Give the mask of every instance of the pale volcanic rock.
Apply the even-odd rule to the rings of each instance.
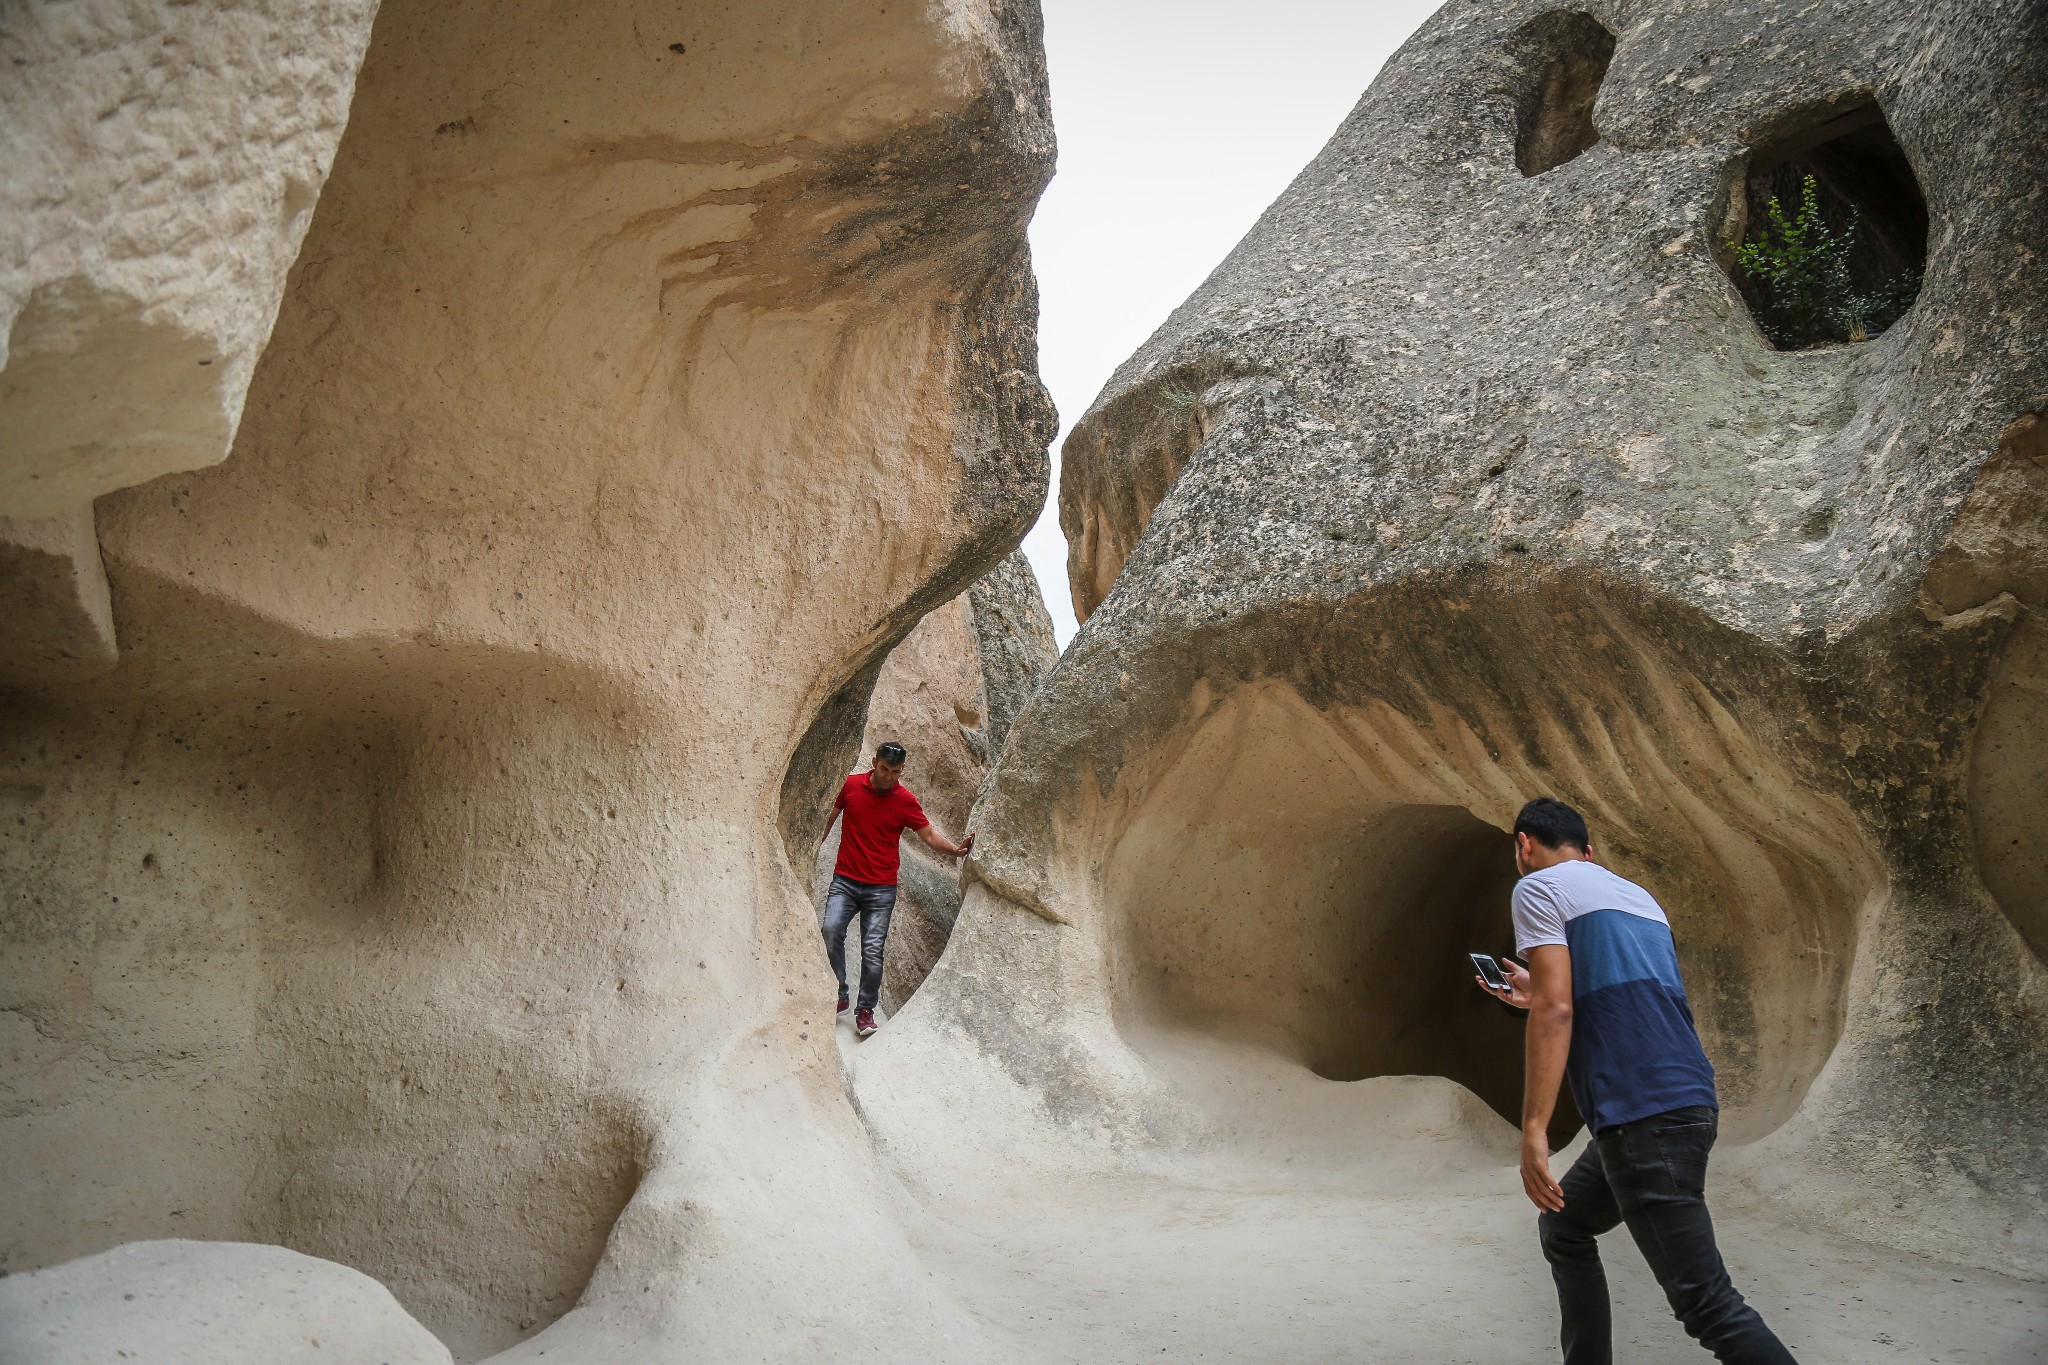
[[[397,1362],[1542,1358],[1551,1350],[1528,1206],[1514,1187],[1517,1025],[1469,987],[1463,952],[1504,946],[1503,824],[1523,796],[1554,790],[1588,808],[1605,856],[1672,907],[1698,1014],[1724,1083],[1715,1208],[1744,1283],[1806,1361],[2038,1355],[2044,1223],[2041,413],[2048,406],[2041,187],[2048,43],[2019,5],[1449,5],[1391,63],[1316,163],[1111,385],[1067,447],[1064,522],[1085,625],[1041,682],[1049,632],[1007,555],[1042,503],[1053,414],[1036,376],[1025,222],[1051,168],[1037,19],[1028,5],[497,6],[387,0],[228,458],[12,528],[56,668],[0,691],[0,1299],[76,1341],[109,1325],[223,1358],[341,1306]],[[981,836],[946,950],[908,1009],[841,1055],[808,889],[831,794],[876,724],[916,727],[936,779],[919,789]],[[1897,135],[1929,218],[1918,305],[1875,341],[1771,349],[1716,255],[1789,138]],[[168,348],[28,348],[154,385]],[[157,398],[82,408],[102,445],[146,444]],[[1668,1322],[1632,1359],[1697,1359]],[[1638,1264],[1615,1282],[1633,1311],[1662,1312]],[[260,281],[222,286],[224,316],[264,309]]]
[[[976,1153],[1069,1173],[1251,1148],[1295,1161],[1327,1108],[1371,1115],[1374,1092],[1326,1084],[1409,1075],[1454,1079],[1505,1117],[1519,1108],[1519,1027],[1471,989],[1464,951],[1506,946],[1507,824],[1523,798],[1550,791],[1586,809],[1605,857],[1666,901],[1724,1103],[1722,1169],[1804,1224],[2038,1281],[2048,1273],[2048,972],[2039,953],[2048,650],[2040,645],[2040,417],[2048,403],[2048,50],[2040,7],[1640,1],[1553,12],[1520,3],[1450,3],[1397,55],[1322,151],[1213,275],[1118,372],[1065,444],[1060,506],[1081,630],[1012,734],[974,818],[984,838],[948,956],[858,1078],[863,1113],[935,1190],[989,1178]],[[1872,234],[1927,214],[1925,282],[1911,311],[1873,340],[1778,351],[1759,333],[1724,263],[1755,175],[1840,137],[1894,144],[1917,185],[1878,181],[1863,209]]]
[[[53,517],[36,519],[0,518],[0,687],[56,683],[96,675],[113,667],[117,657],[110,594],[97,539],[90,503]]]
[[[273,1242],[368,1273],[463,1360],[508,1348],[802,1360],[861,1323],[913,1356],[974,1361],[1000,1354],[910,1250],[841,1078],[805,873],[834,775],[852,767],[873,675],[914,623],[993,569],[1043,505],[1053,412],[1035,373],[1035,302],[1023,231],[1052,156],[1035,9],[983,3],[458,8],[393,0],[380,6],[348,119],[225,461],[99,497],[96,521],[122,657],[99,679],[0,693],[0,842],[5,1266],[19,1272],[149,1237]],[[222,318],[269,318],[258,279],[215,271]],[[119,215],[77,249],[116,251]],[[228,322],[191,332],[227,359]],[[67,105],[58,120],[76,144],[90,115]],[[195,271],[226,229],[198,226]]]
[[[449,1365],[449,1350],[402,1309],[387,1289],[354,1270],[273,1246],[169,1240],[133,1243],[53,1268],[0,1279],[0,1357],[14,1365],[95,1365],[128,1359],[142,1365],[322,1365],[333,1361],[412,1365]]]
[[[0,232],[0,514],[36,519],[69,512],[102,493],[223,460],[333,158],[376,7],[374,0],[268,0],[222,7],[153,0],[26,0],[0,14]]]

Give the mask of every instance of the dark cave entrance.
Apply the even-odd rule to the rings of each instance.
[[[1724,248],[1723,262],[1757,325],[1774,349],[1793,350],[1874,339],[1897,322],[1917,300],[1926,264],[1929,214],[1919,179],[1875,101],[1845,109],[1830,108],[1756,144],[1733,190],[1731,207],[1738,219]]]
[[[1439,1075],[1467,1087],[1510,1123],[1520,1124],[1524,1035],[1521,1015],[1477,989],[1467,953],[1513,951],[1509,896],[1515,879],[1509,835],[1454,805],[1403,805],[1361,811],[1341,794],[1299,790],[1261,810],[1256,827],[1233,820],[1179,825],[1165,838],[1134,830],[1118,858],[1131,875],[1118,919],[1120,994],[1129,1007],[1151,1021],[1252,1041],[1294,1057],[1318,1076],[1341,1082],[1390,1075]],[[1567,1141],[1581,1123],[1566,1093],[1551,1128],[1554,1142]]]

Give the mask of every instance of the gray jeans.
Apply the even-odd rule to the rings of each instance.
[[[895,885],[867,884],[834,874],[825,905],[823,932],[828,957],[842,994],[846,991],[845,937],[850,923],[856,913],[861,917],[862,964],[858,1007],[871,1010],[877,1006],[883,973],[885,943],[898,889]]]

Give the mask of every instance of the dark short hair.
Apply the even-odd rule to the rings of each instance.
[[[1518,813],[1513,828],[1515,834],[1527,834],[1546,847],[1553,849],[1571,845],[1583,852],[1589,851],[1590,837],[1586,820],[1576,809],[1553,797],[1543,796],[1527,802]]]
[[[878,746],[875,755],[877,759],[893,764],[901,765],[907,758],[907,751],[901,743],[894,741],[887,741]]]

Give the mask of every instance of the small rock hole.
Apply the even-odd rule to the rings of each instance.
[[[1595,103],[1615,51],[1616,35],[1584,11],[1562,10],[1541,14],[1518,30],[1517,43],[1528,78],[1517,110],[1516,162],[1525,178],[1539,175],[1576,158],[1600,139],[1593,117]]]

